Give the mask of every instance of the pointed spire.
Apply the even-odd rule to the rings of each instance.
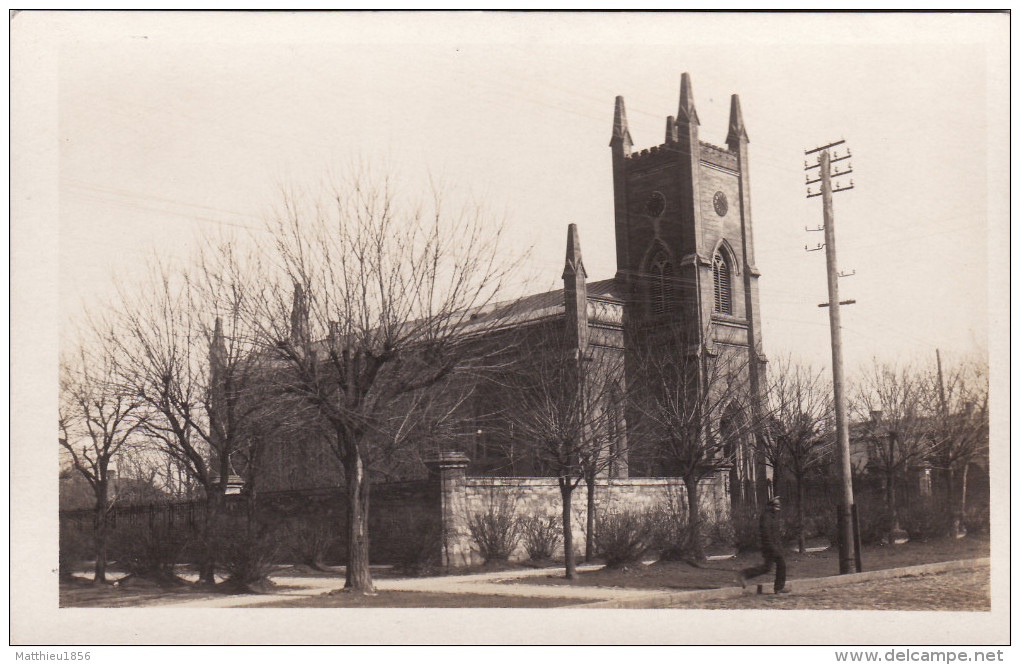
[[[677,121],[695,125],[700,125],[694,102],[691,81],[689,73],[684,72],[681,78],[681,84],[680,99],[677,117]]]
[[[665,142],[668,143],[676,142],[678,139],[676,122],[674,116],[668,116],[666,122]]]
[[[294,297],[291,318],[291,341],[295,344],[302,344],[309,342],[308,333],[308,309],[306,297],[303,288],[300,283],[295,282],[294,287]]]
[[[214,373],[221,370],[226,359],[226,350],[221,317],[216,317],[215,321],[213,334],[210,343],[210,349],[209,353],[210,359],[210,368]]]
[[[740,143],[749,141],[743,121],[739,97],[736,93],[731,96],[731,104],[728,135],[725,141],[731,150],[736,149]]]
[[[575,276],[584,279],[587,277],[585,269],[582,261],[579,240],[579,236],[576,224],[572,223],[568,225],[568,233],[565,266],[562,278],[567,279]]]
[[[586,273],[582,260],[577,225],[572,223],[568,227],[567,249],[564,271],[562,277],[564,281],[564,310],[567,338],[567,349],[578,359],[588,347],[588,327]]]
[[[611,147],[622,146],[625,154],[629,154],[633,144],[628,127],[623,96],[617,96],[615,102],[614,122],[612,138],[610,144]]]

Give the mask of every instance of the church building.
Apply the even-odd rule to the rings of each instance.
[[[609,399],[612,462],[599,472],[604,479],[678,478],[682,474],[662,451],[653,429],[642,427],[641,401],[654,399],[648,368],[669,359],[694,369],[683,385],[698,394],[720,390],[707,377],[709,367],[726,362],[734,368],[700,435],[721,442],[712,454],[727,461],[716,465],[711,475],[732,506],[759,505],[768,494],[771,471],[753,451],[754,414],[758,407],[766,359],[763,354],[750,199],[748,140],[738,95],[732,95],[724,147],[700,140],[701,127],[689,74],[682,74],[677,113],[666,118],[663,142],[649,148],[636,150],[628,127],[624,98],[617,96],[609,144],[614,194],[616,267],[614,278],[589,282],[581,251],[582,240],[574,223],[568,227],[562,290],[536,294],[510,304],[493,305],[470,316],[481,324],[485,318],[506,322],[490,329],[558,332],[568,355],[589,361],[616,359],[614,376],[606,377],[619,400]],[[464,459],[464,477],[540,478],[557,475],[539,461],[515,452],[514,432],[500,412],[507,407],[498,382],[474,388],[463,433],[439,447]],[[337,485],[341,480],[327,448],[313,436],[266,452],[265,468],[279,470],[262,481],[263,490],[293,490]],[[300,468],[284,460],[302,458]],[[295,313],[303,309],[296,294]],[[550,352],[546,347],[524,353]]]
[[[629,129],[623,97],[617,97],[610,143],[615,207],[616,277],[589,283],[576,224],[567,229],[564,289],[531,296],[514,305],[513,322],[517,328],[544,326],[564,331],[569,353],[590,361],[614,355],[620,358],[615,386],[629,393],[628,403],[613,419],[614,461],[605,471],[611,477],[667,477],[680,475],[652,441],[645,441],[651,434],[635,426],[642,418],[634,405],[649,388],[648,364],[681,357],[686,367],[703,368],[716,361],[734,364],[738,387],[729,380],[717,404],[708,396],[700,403],[712,405],[715,420],[704,434],[726,440],[716,454],[731,461],[726,484],[734,506],[754,505],[767,495],[769,470],[752,451],[752,426],[766,361],[762,349],[757,270],[754,257],[748,164],[748,139],[737,94],[732,96],[725,147],[702,141],[690,76],[682,74],[678,114],[666,118],[663,143],[636,151]],[[476,402],[477,413],[460,447],[468,457],[468,475],[538,476],[543,469],[507,453],[514,448],[498,415],[498,398],[488,403],[483,394]],[[704,375],[693,390],[719,390]],[[496,308],[487,315],[503,315]]]

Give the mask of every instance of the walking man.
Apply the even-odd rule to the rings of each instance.
[[[763,556],[763,563],[758,566],[745,569],[739,573],[738,580],[742,587],[746,586],[747,580],[767,573],[775,567],[776,572],[774,586],[774,593],[787,593],[791,591],[785,586],[786,578],[786,564],[783,552],[779,514],[781,507],[780,496],[774,496],[767,504],[761,515],[759,524],[760,530],[761,551]]]

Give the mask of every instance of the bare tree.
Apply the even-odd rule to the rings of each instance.
[[[970,463],[988,452],[988,387],[987,364],[972,360],[954,364],[943,372],[940,358],[938,370],[929,374],[924,384],[924,409],[930,421],[928,432],[931,442],[929,461],[944,478],[946,502],[956,529],[966,513],[967,497],[967,470]]]
[[[868,374],[863,377],[855,392],[853,407],[864,426],[869,445],[869,466],[882,475],[885,491],[885,500],[889,519],[890,535],[901,533],[896,484],[925,459],[931,450],[928,432],[931,423],[924,413],[924,380],[913,367],[880,363],[876,361]]]
[[[369,569],[368,532],[369,489],[372,475],[421,444],[421,431],[431,431],[433,420],[447,418],[455,409],[441,408],[435,394],[443,393],[455,375],[475,363],[486,345],[470,343],[491,327],[486,307],[503,288],[509,263],[500,249],[502,226],[487,219],[477,208],[449,211],[438,194],[423,202],[398,197],[391,179],[374,176],[368,169],[356,169],[336,181],[323,198],[287,193],[271,227],[282,272],[264,318],[267,350],[275,360],[281,391],[300,397],[318,414],[343,473],[347,497],[347,573],[345,589],[372,594],[374,587]]]
[[[116,495],[113,491],[115,460],[136,442],[137,433],[144,423],[141,403],[136,397],[121,390],[117,382],[118,362],[115,349],[101,337],[84,344],[61,363],[59,411],[60,444],[69,454],[74,468],[87,482],[94,496],[96,561],[94,583],[106,583],[107,550],[109,527],[109,514],[116,501]]]
[[[746,350],[718,345],[712,350],[692,339],[690,335],[678,327],[660,330],[653,342],[638,350],[640,361],[640,379],[630,381],[629,400],[639,419],[631,428],[637,438],[645,439],[649,449],[654,449],[666,473],[682,478],[686,492],[690,539],[689,554],[696,559],[704,559],[700,497],[700,481],[733,467],[741,450],[750,451],[751,441],[764,423],[758,420],[765,417],[765,408],[755,408],[747,379],[749,361]]]
[[[811,474],[823,469],[831,462],[834,448],[832,388],[822,377],[822,372],[799,364],[787,357],[772,361],[770,371],[770,382],[767,390],[768,416],[765,436],[759,438],[761,452],[778,472],[786,470],[793,476],[797,501],[796,520],[800,553],[805,551],[804,523],[805,515],[805,479]]]
[[[583,380],[595,384],[585,386],[588,395],[585,399],[596,399],[587,436],[587,442],[579,452],[578,460],[586,491],[585,562],[591,562],[595,555],[594,547],[595,527],[597,514],[596,493],[597,482],[600,477],[613,477],[632,450],[632,443],[627,441],[624,405],[626,400],[624,358],[610,350],[599,350],[582,364]]]
[[[263,363],[251,326],[252,301],[261,297],[254,273],[235,252],[235,243],[228,240],[207,245],[191,269],[174,270],[154,262],[150,280],[137,291],[123,289],[115,338],[126,358],[120,378],[125,389],[145,404],[148,413],[145,428],[168,462],[168,474],[180,469],[205,492],[205,508],[201,529],[204,550],[200,570],[200,582],[214,584],[215,558],[214,536],[223,528],[226,492],[239,459],[251,459],[251,451],[264,434],[262,413],[269,402],[261,392],[267,384],[262,379]]]
[[[574,490],[583,480],[588,488],[586,554],[589,558],[592,553],[590,545],[595,515],[595,486],[597,478],[607,472],[623,450],[617,444],[622,396],[618,386],[623,373],[622,357],[613,350],[590,347],[584,352],[573,346],[563,331],[532,330],[523,346],[537,351],[524,357],[505,377],[505,405],[500,419],[513,430],[517,444],[513,453],[526,456],[535,461],[539,471],[557,477],[561,498],[561,510],[566,577],[571,580],[577,576],[572,534],[572,496]]]

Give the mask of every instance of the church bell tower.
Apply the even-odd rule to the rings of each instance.
[[[737,94],[731,96],[728,131],[724,147],[702,141],[690,76],[683,73],[677,115],[666,117],[664,143],[636,151],[628,126],[623,96],[616,98],[611,146],[613,173],[617,267],[616,280],[625,304],[625,334],[629,350],[666,341],[662,331],[669,330],[671,339],[685,339],[683,353],[707,357],[717,356],[722,347],[746,355],[745,388],[739,409],[754,409],[764,365],[758,297],[758,271],[755,264],[750,202],[750,178],[748,168],[748,139]],[[761,492],[754,478],[764,479],[750,453],[742,451],[734,455],[736,472],[731,475],[731,491],[752,503]]]

